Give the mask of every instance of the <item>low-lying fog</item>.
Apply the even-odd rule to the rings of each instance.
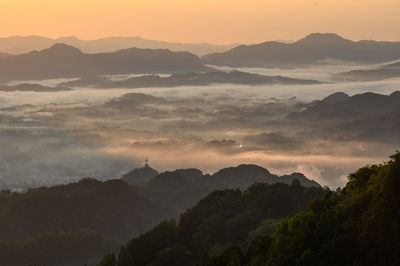
[[[366,140],[337,135],[321,134],[318,127],[311,127],[286,121],[286,115],[303,109],[305,104],[339,91],[352,95],[365,92],[388,94],[400,89],[400,79],[363,83],[333,83],[329,78],[332,73],[361,68],[357,66],[337,66],[301,69],[239,69],[242,71],[307,79],[315,79],[330,83],[314,85],[279,85],[263,86],[217,85],[173,88],[113,89],[78,88],[70,91],[52,92],[0,92],[0,187],[16,189],[69,182],[88,176],[104,179],[117,178],[127,171],[142,165],[145,158],[149,158],[151,166],[159,171],[181,168],[195,167],[207,172],[213,172],[224,167],[245,163],[253,163],[264,167],[277,174],[300,172],[324,185],[332,187],[343,186],[349,173],[366,164],[384,160],[398,148],[397,143],[375,140]],[[37,81],[43,85],[53,86],[65,80]]]

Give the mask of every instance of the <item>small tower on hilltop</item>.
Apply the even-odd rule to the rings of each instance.
[[[146,157],[145,162],[145,166],[143,167],[148,168],[149,168],[149,164],[148,163],[149,161]]]

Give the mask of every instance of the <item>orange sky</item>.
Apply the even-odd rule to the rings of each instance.
[[[37,35],[55,37],[74,35],[83,39],[91,39],[108,36],[140,36],[145,38],[168,41],[193,42],[230,43],[234,42],[251,43],[269,40],[294,40],[312,32],[335,32],[345,37],[356,40],[363,39],[394,40],[400,41],[400,0],[209,0],[0,0],[0,36],[4,37],[12,35]]]

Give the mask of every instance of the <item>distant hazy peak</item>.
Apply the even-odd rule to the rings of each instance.
[[[178,169],[174,171],[173,172],[181,175],[187,178],[199,178],[203,176],[203,172],[201,170],[194,168],[187,168],[185,169]]]
[[[341,42],[345,41],[348,42],[352,42],[349,40],[345,39],[337,34],[333,33],[311,33],[302,39],[298,40],[297,43],[306,42],[336,42],[340,41]]]
[[[213,174],[213,176],[215,176],[217,177],[233,173],[239,173],[237,172],[247,173],[251,175],[255,173],[255,172],[269,175],[270,173],[268,170],[260,166],[252,164],[241,164],[235,167],[230,167],[224,168]]]
[[[55,40],[58,42],[62,43],[68,41],[81,41],[75,36],[64,36],[66,37],[61,37]]]
[[[322,98],[322,102],[329,103],[329,104],[333,104],[345,101],[349,99],[350,97],[350,96],[343,92],[336,92],[328,96],[323,99]]]
[[[72,46],[62,43],[57,43],[46,49],[44,49],[40,51],[41,53],[50,54],[55,54],[66,55],[76,54],[80,55],[83,54],[82,51]]]
[[[23,36],[17,35],[13,35],[15,36],[5,37],[0,38],[0,39],[4,40],[8,39],[13,40],[24,40],[28,39],[33,40],[51,40],[50,38],[39,36],[33,35]]]

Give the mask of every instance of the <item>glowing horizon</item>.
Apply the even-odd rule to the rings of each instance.
[[[156,0],[139,1],[117,0],[112,1],[100,0],[35,0],[2,0],[0,12],[0,23],[7,26],[0,28],[0,37],[34,35],[55,38],[67,36],[74,36],[86,40],[112,36],[138,36],[149,39],[174,42],[197,43],[203,42],[219,44],[238,43],[256,43],[271,40],[296,40],[314,32],[325,32],[336,33],[345,38],[353,40],[368,39],[395,41],[400,41],[400,32],[395,26],[400,24],[398,13],[400,9],[400,0],[355,0],[351,1],[335,0],[315,1],[299,0],[249,0],[245,2],[237,0],[226,1],[196,0],[191,1],[175,0],[166,1]]]

